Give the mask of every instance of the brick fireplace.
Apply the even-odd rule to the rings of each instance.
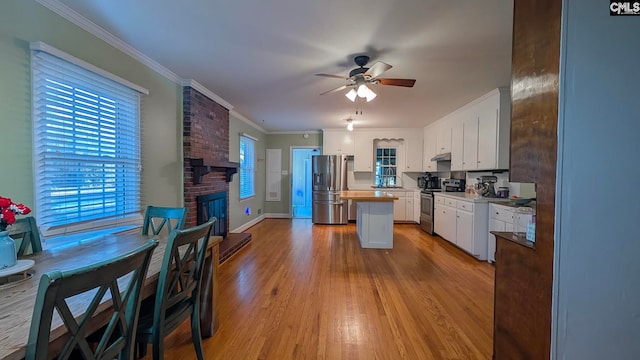
[[[198,198],[203,199],[212,194],[229,192],[229,181],[238,168],[238,163],[229,162],[229,110],[190,86],[184,86],[183,91],[183,157],[184,185],[184,204],[188,209],[186,227],[194,226],[203,222],[198,220]],[[224,221],[217,228],[223,228],[226,235],[220,246],[220,263],[226,259],[250,241],[250,234],[236,234],[226,232],[229,228],[228,203],[228,196],[225,196],[225,208],[226,215],[218,217],[218,221]]]

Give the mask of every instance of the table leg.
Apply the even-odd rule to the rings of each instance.
[[[201,331],[203,338],[208,338],[213,336],[219,325],[219,287],[218,283],[219,251],[219,245],[217,244],[207,250],[207,255],[205,261],[201,288],[200,305],[200,321]]]

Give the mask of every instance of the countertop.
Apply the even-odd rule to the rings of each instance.
[[[487,203],[491,202],[500,203],[510,203],[510,199],[506,198],[489,198],[480,196],[473,194],[468,194],[464,192],[436,192],[433,196],[439,196],[453,198],[457,200],[463,200],[472,202],[477,203]]]
[[[363,201],[392,201],[400,199],[392,193],[384,191],[376,190],[347,190],[345,191],[341,191],[340,195],[342,199],[349,199]]]

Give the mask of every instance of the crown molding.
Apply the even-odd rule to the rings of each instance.
[[[322,134],[322,130],[307,130],[305,131],[278,131],[268,132],[268,134],[273,135],[297,135],[306,134]]]
[[[232,116],[246,123],[254,128],[264,134],[268,133],[266,130],[236,111],[234,110],[230,110],[230,116]]]
[[[208,89],[204,86],[195,80],[191,79],[184,79],[179,83],[183,86],[188,86],[200,92],[212,100],[216,102],[220,105],[226,108],[230,111],[232,110],[234,106],[213,92]]]
[[[174,82],[179,84],[182,80],[179,76],[136,49],[122,40],[81,15],[67,6],[56,0],[37,0],[35,1],[62,17],[109,44],[119,50],[137,60],[166,78]]]

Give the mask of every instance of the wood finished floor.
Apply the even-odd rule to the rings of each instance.
[[[428,235],[412,224],[396,224],[394,231],[394,250],[360,249],[354,224],[340,226],[312,225],[310,220],[267,219],[248,230],[254,237],[251,244],[221,266],[221,326],[213,338],[203,340],[206,359],[490,359],[492,352],[493,292],[494,269],[491,265],[476,260],[439,238]],[[165,340],[166,359],[195,359],[188,323],[184,324]]]

